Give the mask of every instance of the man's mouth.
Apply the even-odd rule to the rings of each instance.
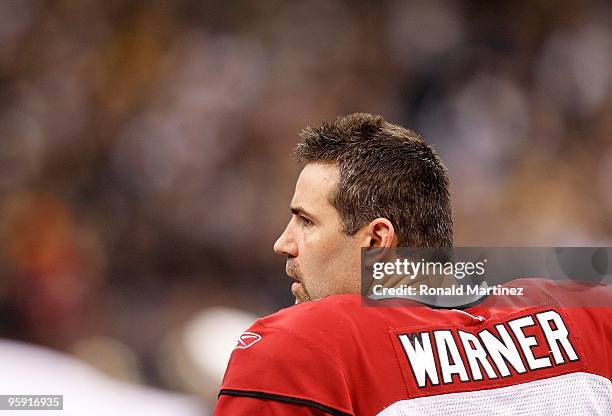
[[[287,275],[295,281],[291,287],[291,291],[293,295],[296,299],[296,304],[304,301],[311,300],[300,277],[299,269],[298,269],[296,264],[295,264],[288,260],[286,267],[286,271]]]
[[[299,301],[299,297],[303,294],[304,294],[304,287],[301,281],[296,277],[290,274],[288,274],[289,277],[294,280],[294,281],[291,286],[291,291],[297,301]]]

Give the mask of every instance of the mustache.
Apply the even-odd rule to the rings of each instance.
[[[301,282],[303,281],[302,278],[302,274],[300,269],[296,262],[294,260],[289,258],[286,263],[286,274],[292,277]]]

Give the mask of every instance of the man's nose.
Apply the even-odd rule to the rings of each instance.
[[[297,257],[297,246],[294,241],[291,235],[288,224],[288,226],[281,235],[276,241],[274,245],[274,250],[277,254],[290,256],[293,257]]]

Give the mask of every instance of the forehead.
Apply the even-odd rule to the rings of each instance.
[[[338,181],[339,176],[339,172],[336,165],[326,164],[312,163],[305,166],[300,175],[297,181],[294,196],[292,201],[292,205],[297,206],[302,206],[307,209],[323,209],[327,208],[335,210],[329,203],[328,197],[335,187]]]

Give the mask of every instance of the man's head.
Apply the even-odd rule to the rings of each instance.
[[[287,273],[299,282],[291,287],[298,301],[312,300],[333,294],[360,293],[360,247],[451,247],[453,242],[453,227],[446,171],[436,154],[416,133],[384,121],[382,117],[364,113],[358,113],[336,119],[317,128],[307,128],[300,133],[302,141],[296,148],[296,157],[305,166],[299,177],[291,205],[292,217],[286,229],[276,242],[274,248],[277,253],[287,255]]]

